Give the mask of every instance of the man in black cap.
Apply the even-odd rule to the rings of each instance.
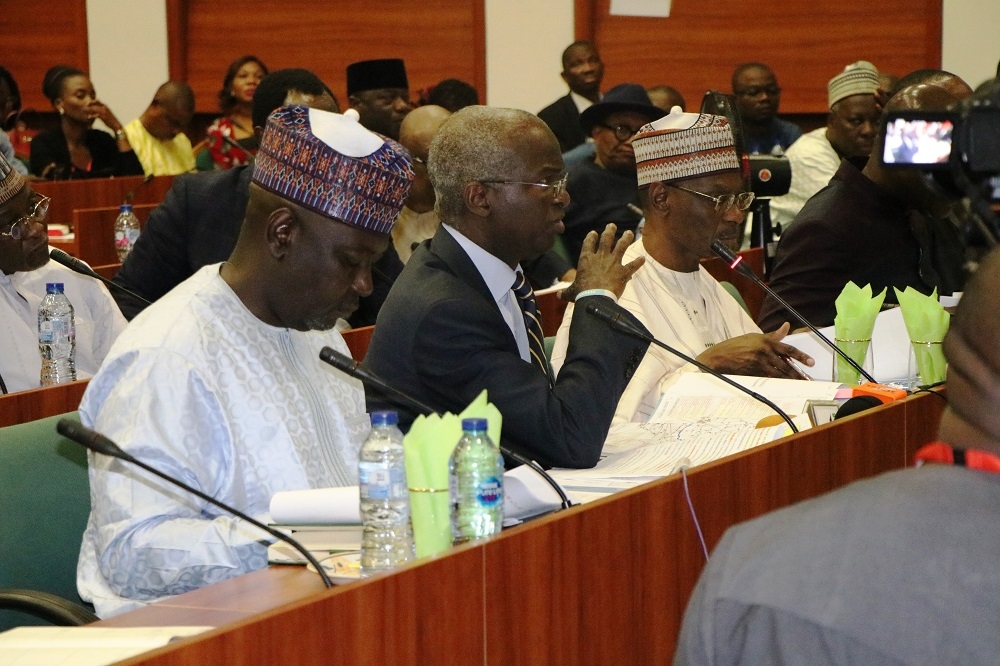
[[[567,47],[562,54],[563,70],[560,75],[570,88],[570,92],[542,110],[537,114],[550,128],[558,139],[561,152],[565,152],[585,142],[587,135],[581,128],[579,122],[580,114],[592,104],[601,100],[600,87],[604,71],[603,63],[593,44],[587,41],[577,41]]]
[[[356,62],[347,66],[347,88],[350,106],[358,112],[362,126],[370,130],[398,140],[401,123],[406,114],[414,108],[410,100],[409,87],[404,61],[400,59],[377,59]]]
[[[589,231],[601,231],[608,223],[616,223],[619,233],[635,230],[642,216],[627,207],[638,204],[635,157],[631,140],[640,127],[665,115],[664,111],[652,104],[645,90],[637,84],[625,83],[610,89],[601,100],[584,111],[580,119],[581,129],[594,140],[596,155],[570,167],[567,187],[571,200],[566,210],[564,240],[572,262],[577,262],[583,241]]]

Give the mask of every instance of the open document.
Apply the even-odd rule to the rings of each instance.
[[[786,424],[762,428],[755,427],[761,419],[776,414],[772,409],[712,376],[701,373],[684,373],[663,395],[649,423],[631,423],[614,426],[608,436],[601,461],[590,470],[556,470],[552,476],[580,501],[634,486],[650,480],[675,473],[683,466],[690,467],[713,461],[783,437],[791,432]],[[732,376],[733,380],[770,399],[791,416],[800,431],[811,426],[804,415],[807,400],[830,400],[837,397],[841,385],[827,382]]]

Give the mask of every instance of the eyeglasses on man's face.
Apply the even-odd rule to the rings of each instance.
[[[49,197],[42,195],[38,195],[38,200],[36,201],[32,210],[28,215],[23,216],[18,219],[10,226],[6,232],[0,233],[3,236],[8,236],[19,242],[26,235],[29,225],[34,222],[43,222],[46,217],[51,201]]]
[[[732,209],[735,205],[739,211],[744,212],[748,209],[756,197],[753,192],[747,192],[733,193],[714,196],[671,183],[663,183],[667,186],[700,196],[713,202],[716,212],[725,213]]]
[[[623,143],[627,141],[637,134],[640,128],[633,128],[627,125],[621,124],[612,126],[607,124],[599,123],[598,126],[612,132],[617,140]]]
[[[511,185],[515,184],[532,186],[546,188],[550,188],[554,199],[559,199],[566,190],[566,185],[568,181],[568,172],[554,182],[533,182],[502,180],[486,180],[478,181],[484,184],[490,184]]]

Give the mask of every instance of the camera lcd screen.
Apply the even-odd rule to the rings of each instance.
[[[908,117],[894,116],[887,119],[884,144],[883,163],[887,165],[906,166],[921,166],[925,168],[946,168],[950,159],[954,126],[951,119],[943,117]]]

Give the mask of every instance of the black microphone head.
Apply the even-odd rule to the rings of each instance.
[[[834,416],[834,420],[849,416],[881,405],[882,401],[873,396],[858,396],[849,399],[838,409]]]
[[[725,261],[732,269],[745,276],[757,281],[757,277],[753,272],[743,261],[743,257],[736,254],[720,240],[717,239],[712,242],[711,247],[714,253]]]
[[[357,365],[354,359],[335,350],[328,346],[326,346],[321,349],[319,356],[322,361],[348,374],[354,376],[357,369]]]
[[[635,325],[628,316],[628,311],[621,306],[606,297],[598,297],[589,300],[586,306],[587,313],[605,322],[616,331],[641,340],[647,342],[652,340],[648,332]]]
[[[59,434],[95,452],[113,457],[129,459],[129,455],[108,438],[94,431],[71,419],[61,419],[57,424],[56,429]]]

